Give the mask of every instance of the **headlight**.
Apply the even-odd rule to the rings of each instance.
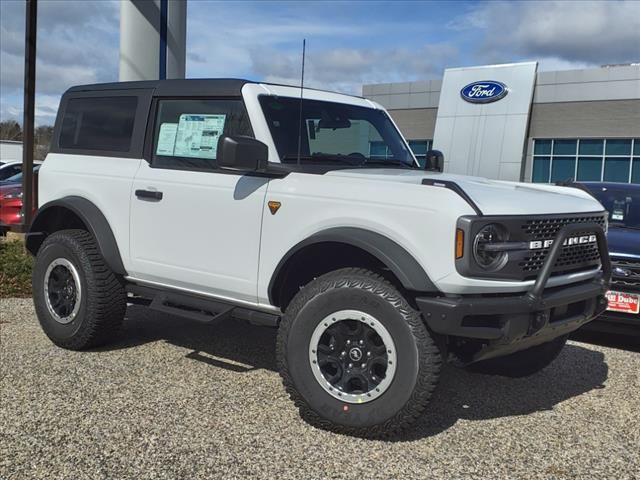
[[[504,250],[495,248],[500,243],[507,241],[507,233],[505,229],[497,224],[490,224],[483,227],[477,234],[474,240],[473,249],[474,258],[477,264],[482,268],[486,270],[493,271],[497,270],[503,266],[507,259],[507,254]]]

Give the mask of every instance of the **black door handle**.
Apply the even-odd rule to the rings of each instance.
[[[138,198],[154,200],[160,201],[163,197],[163,193],[159,191],[157,191],[140,189],[135,191],[135,194]]]

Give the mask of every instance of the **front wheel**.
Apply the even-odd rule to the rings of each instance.
[[[568,336],[562,336],[551,341],[531,348],[504,356],[486,360],[473,364],[469,368],[473,371],[485,374],[503,376],[515,378],[526,377],[535,374],[549,365],[555,360],[565,346]]]
[[[328,273],[311,282],[295,296],[285,313],[279,331],[277,349],[279,367],[285,387],[305,420],[314,425],[331,431],[372,438],[389,436],[407,427],[422,413],[429,401],[438,379],[442,362],[439,352],[417,311],[413,309],[394,287],[379,276],[366,270],[350,268]]]

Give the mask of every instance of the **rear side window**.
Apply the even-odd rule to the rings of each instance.
[[[158,105],[155,126],[152,163],[155,167],[200,170],[215,169],[218,143],[221,136],[236,135],[253,136],[249,120],[241,99],[160,99]]]
[[[62,121],[59,143],[59,148],[70,149],[121,152],[130,152],[138,99],[134,96],[113,96],[111,97],[92,97],[72,98],[67,104]]]

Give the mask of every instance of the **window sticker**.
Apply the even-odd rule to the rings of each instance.
[[[174,155],[174,150],[175,146],[176,136],[178,125],[177,123],[162,123],[160,129],[157,145],[156,152],[157,155],[172,156]]]
[[[218,141],[223,132],[226,119],[226,114],[182,114],[180,117],[175,138],[174,155],[176,156],[201,158],[210,159],[216,159]]]

